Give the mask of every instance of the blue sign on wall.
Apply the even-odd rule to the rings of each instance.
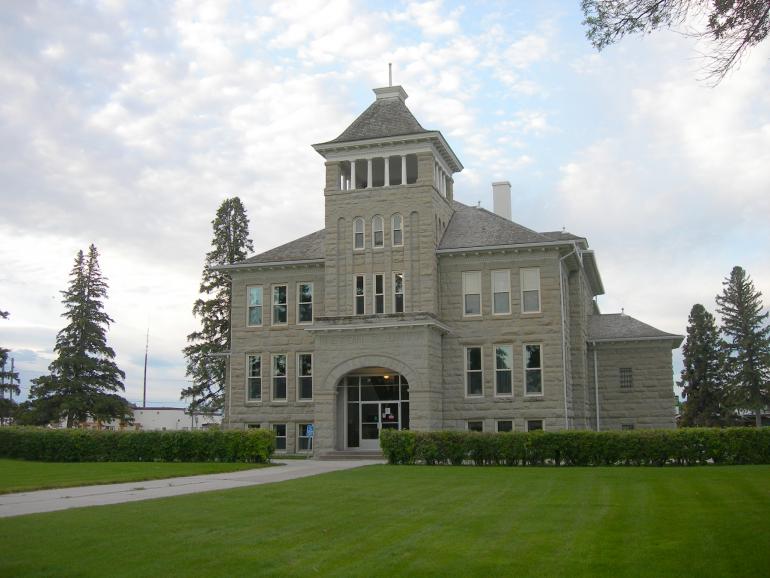
[[[306,428],[306,436],[312,438],[314,435],[314,427],[312,424],[308,424]]]

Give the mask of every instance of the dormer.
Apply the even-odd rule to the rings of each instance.
[[[408,96],[402,86],[389,86],[374,89],[375,101],[346,129],[336,138],[327,142],[313,145],[314,149],[327,160],[325,193],[417,185],[432,185],[438,194],[451,203],[453,194],[453,174],[462,170],[463,166],[439,131],[425,130],[404,103]]]

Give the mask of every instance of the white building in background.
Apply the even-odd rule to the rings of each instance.
[[[222,424],[222,414],[198,414],[190,415],[186,408],[166,407],[145,407],[133,409],[134,421],[133,428],[141,430],[175,430],[206,429],[212,426]]]

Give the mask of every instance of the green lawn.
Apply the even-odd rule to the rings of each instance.
[[[174,477],[227,472],[251,469],[261,465],[242,463],[182,463],[126,462],[72,463],[53,463],[0,459],[0,494],[14,492],[110,483],[141,481]]]
[[[707,576],[764,576],[770,567],[770,466],[663,468],[511,468],[376,466],[276,484],[160,500],[3,519],[0,523],[0,576],[253,576],[257,575],[330,576]]]

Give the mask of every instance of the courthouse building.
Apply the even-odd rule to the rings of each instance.
[[[382,429],[508,431],[580,429],[674,428],[672,352],[683,340],[623,314],[600,314],[594,297],[605,293],[595,256],[584,237],[562,231],[538,232],[511,221],[510,183],[493,183],[494,212],[454,201],[454,175],[464,167],[440,131],[424,129],[407,108],[402,86],[374,89],[376,99],[338,138],[312,146],[325,160],[325,224],[321,230],[224,268],[232,278],[232,341],[224,426],[234,428],[262,427],[276,431],[278,451],[327,453],[377,450]]]

